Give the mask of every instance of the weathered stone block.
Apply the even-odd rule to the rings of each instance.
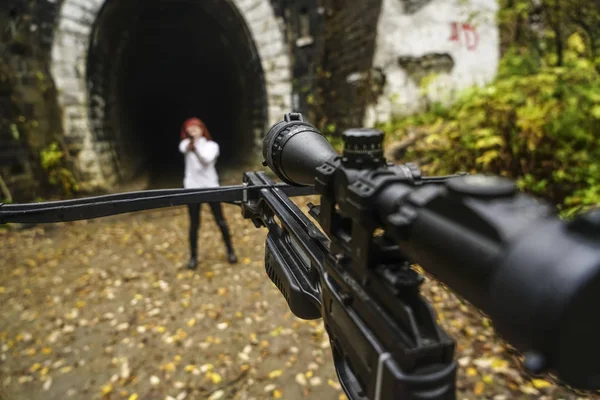
[[[60,32],[81,34],[87,36],[91,33],[91,27],[88,23],[83,23],[65,18],[59,19],[58,31]]]

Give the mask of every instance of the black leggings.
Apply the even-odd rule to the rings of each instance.
[[[190,242],[191,258],[197,258],[197,251],[198,233],[200,226],[201,218],[200,216],[201,204],[188,204],[188,209],[190,220],[189,240]],[[208,203],[216,222],[220,229],[228,252],[233,252],[230,235],[227,223],[224,218],[222,210],[221,203]]]

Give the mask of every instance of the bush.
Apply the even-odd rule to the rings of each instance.
[[[40,152],[41,164],[47,174],[49,183],[52,185],[57,186],[62,190],[63,194],[69,196],[79,190],[79,186],[70,169],[65,166],[64,154],[60,149],[57,143],[54,142]]]
[[[388,140],[397,140],[416,128],[427,131],[426,138],[408,151],[405,158],[419,161],[424,171],[430,174],[443,174],[461,171],[498,174],[515,179],[522,189],[545,198],[558,206],[563,216],[568,216],[600,203],[600,75],[594,63],[580,55],[584,51],[581,39],[576,33],[569,40],[569,50],[565,52],[565,66],[537,66],[516,51],[506,53],[496,81],[486,87],[469,89],[451,108],[445,109],[437,105],[427,113],[393,121],[381,127],[388,133]]]

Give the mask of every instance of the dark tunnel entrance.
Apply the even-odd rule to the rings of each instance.
[[[213,138],[222,148],[217,166],[221,169],[249,159],[249,154],[254,148],[255,132],[265,130],[267,103],[262,67],[254,43],[244,20],[230,0],[107,0],[94,24],[88,57],[88,85],[90,96],[90,117],[97,145],[111,146],[114,168],[118,181],[125,181],[141,174],[149,174],[152,187],[180,186],[183,173],[183,159],[178,150],[180,126],[185,119],[195,116],[204,120]]]

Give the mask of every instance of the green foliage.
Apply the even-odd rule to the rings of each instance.
[[[381,127],[388,133],[388,140],[397,140],[416,128],[427,132],[426,138],[408,151],[405,159],[420,161],[424,170],[430,174],[443,174],[461,171],[498,174],[515,179],[523,190],[545,198],[558,205],[565,217],[600,203],[600,75],[593,62],[584,56],[585,50],[581,36],[576,33],[569,38],[564,53],[564,66],[542,65],[515,51],[507,52],[503,60],[498,77],[494,83],[482,88],[471,88],[453,105],[447,109],[437,106],[427,113],[393,121]]]
[[[59,147],[58,143],[54,142],[40,152],[41,164],[43,168],[47,173],[49,183],[52,185],[59,186],[63,193],[68,196],[79,190],[79,186],[71,171],[65,166],[64,153]]]

